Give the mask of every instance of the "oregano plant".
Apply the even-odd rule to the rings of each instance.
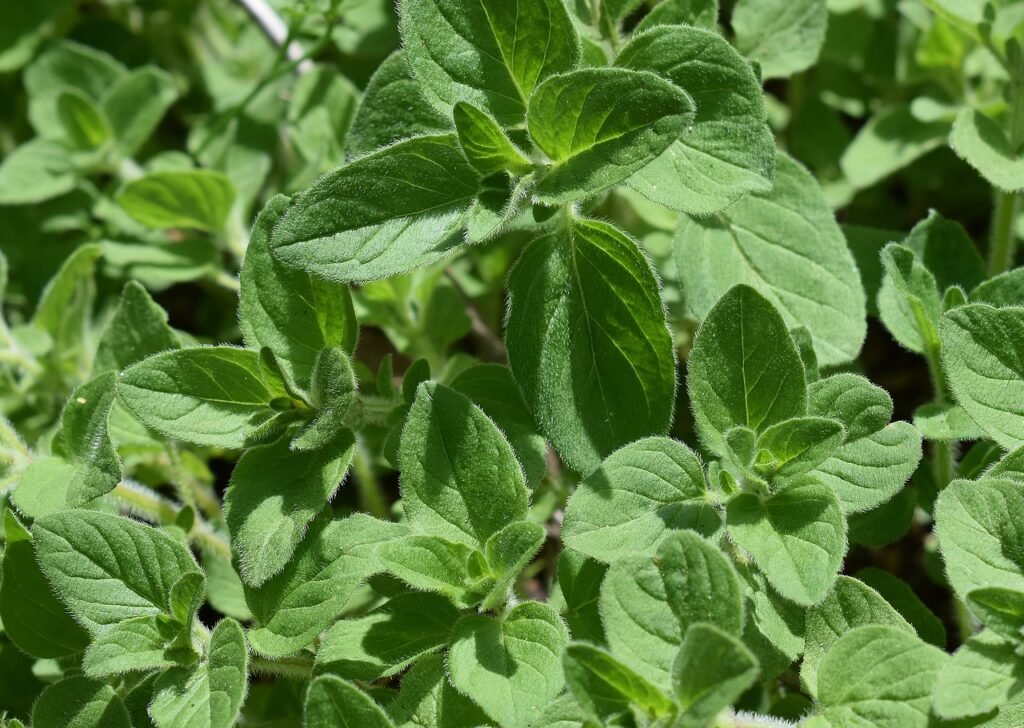
[[[0,728],[229,728],[234,725],[384,728],[948,728],[1024,726],[1024,283],[1015,243],[1024,229],[1024,16],[1014,0],[514,0],[206,0],[162,6],[130,0],[42,0],[6,8],[0,42]]]

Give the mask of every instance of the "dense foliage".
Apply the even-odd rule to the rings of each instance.
[[[1024,182],[1024,2],[1009,0],[534,0],[49,0],[7,3],[0,26],[0,501],[0,727],[225,728],[232,725],[444,728],[1003,727],[1024,726],[1024,268],[1014,268]]]

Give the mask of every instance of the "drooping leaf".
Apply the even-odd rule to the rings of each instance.
[[[914,116],[909,105],[904,104],[884,108],[875,113],[859,131],[840,158],[840,165],[845,177],[857,189],[868,188],[909,165],[920,157],[944,144],[949,135],[949,123],[944,121],[923,121]]]

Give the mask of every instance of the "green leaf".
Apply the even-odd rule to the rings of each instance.
[[[891,573],[875,567],[858,570],[856,578],[869,586],[876,591],[890,604],[913,626],[918,635],[927,642],[942,648],[947,644],[947,635],[942,621],[922,601],[906,582]]]
[[[579,219],[569,231],[543,237],[529,244],[509,277],[510,305],[506,335],[510,366],[530,408],[542,430],[570,467],[586,474],[596,468],[602,459],[623,445],[648,435],[666,433],[673,413],[676,384],[674,350],[653,270],[634,242],[608,223]]]
[[[241,328],[248,346],[255,349],[266,347],[271,349],[286,372],[300,387],[308,387],[317,356],[324,347],[339,347],[350,353],[354,350],[358,333],[358,326],[350,293],[347,287],[325,281],[307,273],[284,267],[271,257],[269,246],[272,231],[288,207],[289,199],[279,194],[269,201],[255,221],[240,276],[240,294]]]
[[[67,508],[66,496],[68,487],[78,471],[74,466],[60,458],[52,457],[41,457],[32,461],[21,473],[12,497],[14,503],[21,514],[33,519],[61,511]]]
[[[548,605],[535,602],[524,602],[500,617],[470,615],[463,618],[456,624],[448,655],[448,669],[453,685],[460,691],[470,697],[502,728],[523,725],[539,715],[541,710],[563,689],[564,681],[561,654],[568,641],[567,629],[558,616]]]
[[[117,277],[137,280],[152,291],[160,291],[176,283],[196,280],[214,273],[219,260],[219,251],[209,240],[193,239],[180,242],[163,244],[125,243],[103,241],[99,244],[103,253],[105,268]]]
[[[944,145],[949,135],[949,123],[945,121],[923,121],[914,116],[909,105],[899,105],[882,109],[875,113],[858,132],[841,157],[840,166],[845,177],[855,189],[866,189],[907,166],[927,153]]]
[[[756,441],[757,457],[756,465],[761,472],[769,477],[789,478],[812,470],[830,457],[845,439],[845,429],[839,421],[829,418],[813,417],[797,417],[774,424],[761,432]]]
[[[125,706],[111,686],[82,676],[74,676],[62,680],[48,687],[37,700],[32,712],[33,726],[60,726],[64,728],[131,728],[131,722]]]
[[[69,506],[78,507],[113,490],[122,478],[122,463],[109,433],[108,418],[115,399],[116,373],[108,372],[92,379],[76,388],[72,393],[61,415],[61,430],[68,457],[78,468],[67,490],[66,501]]]
[[[593,719],[603,722],[621,713],[629,713],[633,707],[649,718],[657,718],[671,713],[675,706],[659,689],[601,648],[579,642],[568,644],[563,657],[563,668],[569,689],[583,708]]]
[[[249,437],[271,415],[270,402],[287,394],[279,383],[268,379],[260,364],[260,356],[256,351],[229,347],[195,347],[157,354],[123,371],[117,386],[119,400],[128,411],[148,427],[168,437],[210,447],[243,448]]]
[[[84,510],[66,510],[42,517],[33,524],[32,532],[36,546],[36,555],[43,572],[77,621],[95,635],[101,634],[120,622],[136,617],[169,614],[172,587],[182,576],[192,573],[201,574],[190,552],[176,539],[154,528],[127,518]]]
[[[61,92],[57,98],[56,107],[57,116],[63,128],[65,138],[70,142],[72,148],[76,150],[89,151],[97,150],[111,139],[112,131],[109,122],[100,108],[85,94],[74,89],[69,89]]]
[[[846,438],[842,446],[813,472],[814,478],[830,487],[838,498],[846,514],[869,511],[891,500],[910,478],[921,458],[921,436],[915,428],[904,422],[888,423],[893,411],[892,401],[887,393],[861,376],[846,373],[829,376],[808,386],[809,414],[837,419],[846,427]]]
[[[753,565],[748,563],[739,565],[737,569],[745,586],[745,593],[749,618],[745,623],[742,638],[761,663],[762,680],[770,680],[786,671],[805,649],[805,609],[782,597]]]
[[[485,177],[495,173],[506,171],[519,175],[528,173],[533,165],[520,150],[515,147],[495,120],[485,112],[469,103],[459,101],[453,108],[453,116],[460,146],[466,157],[481,175]]]
[[[910,249],[902,245],[893,243],[886,246],[882,253],[884,272],[878,303],[881,319],[896,340],[908,349],[920,353],[938,348],[938,339],[936,330],[942,311],[941,293],[932,274]]]
[[[948,382],[958,402],[987,435],[1008,450],[1024,444],[1024,333],[1024,310],[1017,308],[997,309],[984,304],[972,304],[954,309],[943,315],[940,325],[943,359]]]
[[[310,402],[319,410],[313,420],[292,439],[291,448],[298,451],[317,451],[331,445],[332,441],[343,440],[346,436],[346,417],[357,399],[357,384],[351,361],[342,348],[325,348],[320,351],[314,363],[311,378]]]
[[[333,674],[349,679],[372,681],[398,673],[424,656],[439,650],[447,644],[460,613],[449,600],[436,594],[413,592],[396,596],[377,609],[360,618],[339,621],[325,634],[317,651],[316,672]]]
[[[512,126],[522,122],[527,103],[539,83],[552,74],[570,70],[577,65],[581,52],[575,29],[561,0],[525,0],[512,4],[497,0],[485,0],[467,5],[456,0],[406,0],[400,4],[400,25],[405,56],[428,101],[437,109],[447,112],[459,101],[468,102],[490,113],[504,126]]]
[[[355,443],[352,433],[347,431],[329,446],[310,453],[292,451],[286,437],[272,444],[247,450],[234,468],[224,502],[227,523],[238,558],[237,565],[244,582],[257,588],[285,567],[303,538],[308,525],[330,502],[345,476],[353,456]]]
[[[835,580],[846,552],[846,520],[838,501],[830,489],[812,479],[805,479],[767,497],[745,492],[734,496],[727,505],[727,530],[738,545],[750,552],[757,566],[782,596],[804,606],[813,605],[825,597]]]
[[[975,109],[965,108],[960,111],[953,125],[949,138],[949,144],[958,155],[974,168],[994,187],[1007,192],[1014,192],[1024,189],[1024,162],[1017,150],[1013,149],[1004,131],[995,121]]]
[[[672,665],[688,628],[699,622],[708,622],[731,634],[739,635],[744,621],[743,596],[738,576],[727,558],[716,548],[693,532],[681,531],[666,539],[654,557],[632,556],[618,560],[610,567],[601,588],[599,607],[611,652],[620,661],[664,689],[669,690]]]
[[[450,120],[427,103],[420,86],[409,69],[405,53],[400,50],[387,57],[370,78],[345,141],[347,154],[352,158],[410,137],[447,132],[451,128]]]
[[[702,728],[710,723],[718,713],[740,698],[742,694],[756,682],[760,671],[757,659],[736,637],[710,624],[697,622],[687,630],[678,656],[673,665],[672,676],[675,695],[683,711],[674,725],[678,728]]]
[[[97,374],[108,371],[119,371],[147,357],[163,351],[180,347],[179,339],[168,324],[167,314],[151,297],[144,287],[132,279],[124,286],[118,306],[104,331],[97,348],[92,371]]]
[[[31,59],[36,48],[52,29],[54,23],[69,4],[68,0],[41,0],[37,2],[13,5],[5,9],[5,22],[0,28],[0,71],[5,73],[17,70]]]
[[[807,400],[804,367],[783,319],[773,305],[756,290],[746,285],[737,285],[729,290],[709,312],[698,331],[688,363],[688,387],[697,425],[704,442],[715,451],[725,454],[724,432],[739,424],[759,432],[773,425],[806,414]]]
[[[806,615],[805,648],[800,670],[801,681],[811,695],[817,695],[818,675],[822,662],[833,644],[853,628],[873,624],[890,625],[911,634],[916,634],[913,627],[876,591],[854,578],[840,575],[826,598],[808,610]]]
[[[115,624],[90,644],[83,661],[83,670],[87,676],[100,679],[133,671],[146,671],[172,667],[175,663],[175,658],[168,645],[181,631],[181,626],[162,621],[160,617],[144,616],[131,619]]]
[[[485,544],[483,551],[487,565],[494,579],[494,584],[481,605],[482,609],[495,609],[501,607],[509,600],[510,594],[519,576],[535,557],[547,538],[547,531],[541,524],[523,521],[511,523],[503,529],[491,536]]]
[[[117,203],[133,218],[144,225],[155,228],[189,228],[216,233],[221,232],[236,196],[235,190],[229,178],[219,172],[211,170],[180,171],[153,172],[127,183],[116,197]]]
[[[152,135],[166,112],[179,96],[172,77],[156,66],[144,66],[133,70],[118,78],[102,99],[102,109],[110,124],[118,153],[124,157],[132,157]]]
[[[419,385],[402,438],[400,452],[403,503],[410,526],[423,533],[434,534],[471,546],[479,546],[508,523],[525,517],[528,495],[522,471],[507,440],[484,413],[464,396],[446,387],[429,382]]]
[[[985,433],[960,405],[947,403],[943,404],[931,403],[922,406],[915,410],[913,416],[913,425],[925,439],[936,441],[966,441],[979,440],[985,437]]]
[[[987,303],[996,307],[1015,306],[1024,298],[1024,266],[1003,273],[980,283],[970,293],[970,303]]]
[[[18,520],[9,508],[4,514],[5,544],[0,585],[0,617],[5,635],[23,652],[39,658],[56,658],[81,652],[88,644],[88,634],[72,618],[54,595],[51,587],[40,570],[33,552],[33,540],[31,534]]]
[[[620,51],[615,62],[617,66],[655,72],[669,79],[692,97],[697,110],[691,124],[659,157],[629,178],[625,183],[649,199],[670,208],[695,215],[707,215],[719,212],[747,193],[770,191],[774,175],[776,152],[774,139],[766,122],[767,113],[759,82],[748,62],[716,32],[673,24],[667,24],[636,36]],[[693,3],[668,0],[655,8],[637,28],[647,30],[645,22],[665,7],[692,8]],[[707,2],[711,6],[712,30],[717,9],[713,2]]]
[[[818,701],[821,712],[820,718],[811,721],[807,726],[831,726],[841,728],[851,725],[897,725],[909,728],[926,728],[929,724],[929,711],[932,689],[947,657],[944,652],[895,627],[878,625],[853,628],[833,645],[821,663],[818,680]]]
[[[681,88],[650,72],[625,69],[600,68],[579,70],[549,78],[530,97],[527,124],[532,139],[552,162],[539,179],[534,197],[545,204],[558,205],[597,194],[623,181],[655,159],[680,137],[693,121],[695,109],[693,101]]]
[[[746,283],[768,299],[783,316],[787,328],[803,326],[810,332],[819,363],[826,367],[850,361],[858,354],[866,332],[865,299],[856,264],[818,184],[808,172],[788,155],[778,154],[775,183],[770,192],[750,194],[722,212],[709,218],[687,217],[682,220],[675,237],[674,248],[676,262],[689,309],[702,320],[722,296],[735,284]]]
[[[411,138],[358,159],[320,178],[311,188],[294,198],[273,232],[269,245],[274,256],[288,265],[332,281],[365,281],[398,275],[441,260],[464,242],[462,235],[470,206],[479,188],[479,176],[460,151],[454,134]]]
[[[641,20],[634,31],[638,33],[657,26],[690,25],[715,29],[719,11],[718,0],[660,0]]]
[[[402,678],[399,694],[387,707],[388,713],[399,728],[421,728],[425,726],[444,726],[448,728],[476,728],[489,722],[487,716],[467,697],[458,692],[451,684],[446,673],[444,655],[429,655],[418,660],[415,664]]]
[[[607,564],[632,553],[654,553],[665,536],[675,530],[691,529],[709,536],[721,526],[721,518],[711,504],[701,464],[696,455],[683,444],[668,438],[658,437],[639,440],[623,447],[605,459],[601,466],[581,482],[566,504],[562,536],[566,546]]]
[[[393,724],[384,711],[365,692],[349,682],[330,675],[324,675],[315,679],[310,683],[306,696],[303,725],[309,728],[392,728]]]
[[[408,528],[401,524],[377,520],[362,514],[356,514],[345,519],[332,521],[322,515],[312,523],[288,565],[258,589],[246,587],[246,602],[260,625],[248,633],[248,639],[254,650],[273,658],[288,655],[307,645],[337,618],[359,585],[371,576],[384,570],[375,553],[379,544],[408,535]]]
[[[733,10],[731,24],[736,36],[736,47],[749,58],[758,63],[764,78],[784,78],[809,68],[817,59],[825,40],[828,12],[825,0],[738,0]]]
[[[69,149],[59,142],[37,138],[19,146],[5,156],[0,166],[0,205],[26,205],[38,203],[60,196],[74,189],[77,179]]]
[[[437,592],[444,595],[461,607],[473,606],[482,598],[477,582],[483,577],[481,556],[465,543],[449,541],[438,536],[417,535],[394,540],[381,544],[377,551],[377,555],[383,567],[415,589]],[[489,589],[492,582],[488,580],[482,587]]]
[[[987,478],[974,482],[956,480],[940,494],[935,507],[935,527],[946,568],[948,580],[954,591],[963,599],[975,589],[994,587],[1024,590],[1024,536],[1019,529],[1017,515],[1024,512],[1024,495],[1018,482]]]
[[[32,321],[33,326],[49,335],[53,341],[52,359],[61,367],[67,367],[75,371],[88,366],[82,361],[82,351],[87,346],[86,341],[96,290],[94,275],[97,261],[100,256],[100,247],[94,244],[84,244],[77,247],[64,261],[43,290]]]
[[[1024,641],[1024,591],[997,587],[972,590],[967,596],[968,605],[987,627],[1005,639],[1015,642]]]
[[[574,639],[587,641],[596,644],[604,643],[604,632],[598,607],[601,585],[608,569],[607,565],[566,547],[559,554],[557,565],[555,585],[548,603],[559,609],[561,615],[568,625],[570,633]]]
[[[947,720],[961,719],[988,713],[1005,703],[1010,696],[1024,689],[1024,665],[1015,651],[1013,643],[1004,642],[991,631],[985,631],[969,638],[946,662],[939,673],[932,694],[932,707],[936,715]]]
[[[234,726],[248,687],[248,655],[245,636],[241,627],[232,619],[227,618],[220,621],[212,633],[206,660],[194,669],[172,668],[158,678],[154,687],[155,696],[148,711],[158,728],[228,728]]]

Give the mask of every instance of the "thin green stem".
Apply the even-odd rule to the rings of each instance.
[[[362,436],[357,435],[353,465],[354,474],[358,485],[360,505],[363,510],[378,518],[385,519],[389,517],[388,504],[370,461],[370,453]]]
[[[302,655],[298,655],[277,659],[271,659],[256,655],[251,658],[250,667],[253,672],[279,676],[302,680],[307,680],[311,677],[314,663],[313,658]]]
[[[1015,226],[1021,207],[1021,198],[1019,193],[999,190],[996,194],[996,201],[993,215],[992,236],[989,254],[989,272],[991,276],[999,275],[1013,267],[1017,245]],[[1016,153],[1024,142],[1024,79],[1016,78],[1011,72],[1011,80],[1008,87],[1010,108],[1007,131],[1011,150]]]

